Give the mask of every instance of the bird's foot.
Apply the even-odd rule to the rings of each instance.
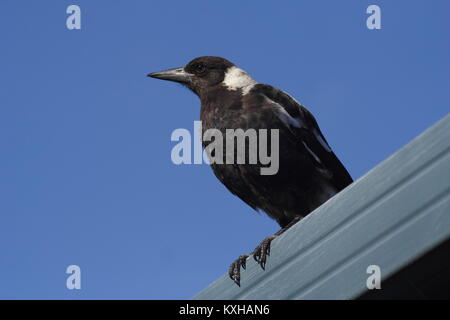
[[[263,270],[265,270],[265,269],[267,258],[270,254],[270,248],[271,242],[276,238],[275,234],[274,236],[270,236],[264,239],[260,245],[256,247],[252,254],[253,254],[253,257],[258,264],[260,265]]]
[[[229,275],[232,280],[240,287],[240,282],[241,278],[240,274],[240,270],[241,266],[245,271],[246,267],[246,259],[250,256],[247,254],[243,254],[245,255],[242,255],[230,265],[229,271]]]

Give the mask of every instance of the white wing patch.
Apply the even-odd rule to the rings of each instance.
[[[330,152],[332,151],[330,147],[327,143],[322,137],[317,130],[314,129],[313,132],[319,142],[324,148],[326,151]]]
[[[285,108],[278,103],[266,97],[266,99],[270,101],[275,107],[277,110],[277,114],[279,117],[288,127],[291,126],[298,128],[305,128],[306,126],[302,119],[293,117],[287,112]],[[291,96],[285,92],[283,90],[283,92],[296,102],[296,103],[300,105],[297,100],[296,100]]]
[[[247,94],[257,82],[247,73],[243,70],[235,66],[233,66],[226,71],[223,83],[229,90],[234,90],[242,89],[243,95]]]
[[[303,140],[302,142],[303,144],[307,150],[314,158],[318,163],[322,163],[318,157],[308,146]]]
[[[316,138],[323,147],[327,152],[332,152],[332,150],[331,148],[328,144],[322,137],[319,132],[315,129],[313,129],[313,134],[314,134]],[[301,105],[295,98],[288,94],[289,93],[283,92],[287,95],[298,104]]]
[[[276,109],[277,110],[277,114],[282,121],[289,127],[290,126],[300,128],[305,127],[305,125],[301,119],[292,117],[281,105],[270,100],[271,101],[273,102]]]
[[[289,94],[287,93],[288,92],[282,91],[293,100],[299,105],[301,105],[301,103],[299,102],[293,97]]]
[[[293,117],[286,111],[286,109],[279,104],[266,97],[274,106],[276,109],[278,117],[289,127],[304,128],[309,128],[301,118]],[[318,132],[316,128],[312,128],[312,132],[318,141],[327,152],[332,152],[331,148],[328,144],[322,137],[320,133]],[[318,158],[305,143],[305,146],[311,154],[315,157],[318,162],[321,162]],[[300,105],[300,103],[288,94],[286,94],[290,97],[296,102]]]

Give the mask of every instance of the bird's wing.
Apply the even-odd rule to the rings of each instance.
[[[311,156],[313,161],[318,164],[318,168],[326,171],[331,175],[330,179],[335,187],[340,191],[353,181],[349,173],[334,153],[326,140],[319,127],[317,122],[312,114],[303,106],[288,94],[280,90],[269,85],[261,84],[256,84],[252,90],[254,92],[258,92],[264,95],[274,103],[275,112],[280,119],[290,130],[295,136],[299,143],[303,145],[306,150]]]
[[[255,194],[252,189],[252,185],[248,183],[245,178],[245,174],[242,173],[240,166],[235,164],[219,165],[215,164],[211,164],[211,166],[215,175],[230,192],[238,197],[252,208],[255,210],[259,210],[259,206],[255,198]]]

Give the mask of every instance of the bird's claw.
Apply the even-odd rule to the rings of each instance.
[[[255,261],[260,265],[263,270],[265,270],[265,269],[267,258],[270,254],[270,246],[272,241],[275,237],[274,236],[270,236],[270,237],[265,238],[260,245],[256,247],[252,254]]]
[[[240,281],[241,279],[240,274],[240,270],[241,266],[245,271],[246,267],[246,259],[250,256],[247,254],[243,255],[242,255],[230,265],[229,271],[229,275],[232,280],[240,287]]]
[[[270,255],[270,246],[272,241],[277,236],[271,236],[264,239],[260,245],[253,251],[252,255],[256,262],[261,266],[264,271],[265,269],[267,257]],[[228,274],[231,279],[240,287],[241,273],[241,266],[245,271],[246,267],[246,259],[250,256],[247,254],[242,255],[230,265]]]

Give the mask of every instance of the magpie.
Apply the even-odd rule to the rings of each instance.
[[[228,129],[258,129],[278,130],[279,138],[279,168],[275,175],[262,175],[259,170],[262,164],[211,163],[213,172],[229,191],[241,199],[253,209],[263,211],[278,223],[281,229],[273,235],[264,239],[251,254],[264,271],[272,241],[301,219],[353,182],[349,173],[334,153],[321,131],[315,118],[305,107],[288,94],[270,85],[259,83],[243,70],[224,58],[211,56],[204,56],[193,59],[186,66],[148,74],[152,78],[177,82],[183,85],[195,93],[201,101],[200,118],[202,122],[202,130],[217,129],[224,133]],[[244,254],[232,263],[228,272],[231,279],[240,287],[241,267],[245,270],[248,254]],[[204,148],[208,145],[202,140]]]

